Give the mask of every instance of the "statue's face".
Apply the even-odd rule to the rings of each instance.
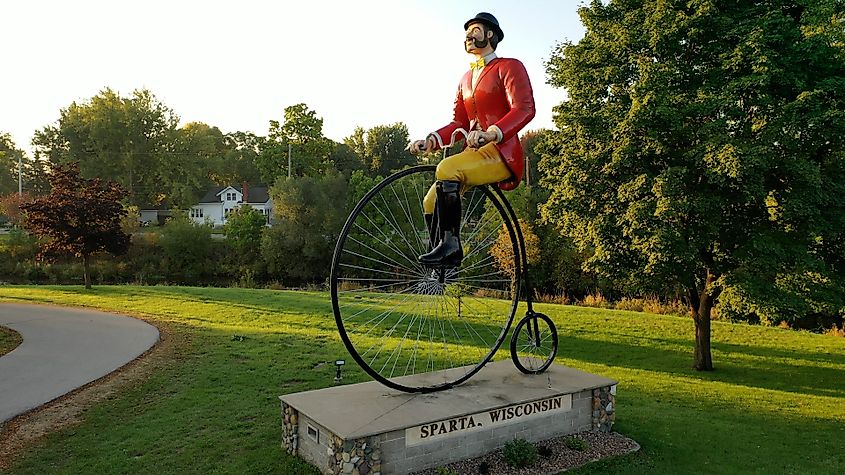
[[[480,23],[471,23],[467,28],[465,35],[465,48],[468,53],[478,53],[483,49],[489,45],[489,40],[494,33],[491,31],[487,31],[485,36],[486,28]]]

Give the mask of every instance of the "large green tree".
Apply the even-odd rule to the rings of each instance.
[[[78,163],[73,163],[54,167],[50,177],[51,191],[49,195],[37,198],[20,206],[24,213],[24,227],[30,232],[43,238],[42,256],[49,257],[58,254],[69,254],[83,259],[84,283],[87,289],[91,289],[90,258],[95,252],[104,251],[114,254],[124,254],[128,248],[130,237],[121,230],[121,219],[127,213],[121,203],[126,196],[125,191],[117,183],[96,179],[86,180],[80,175]]]
[[[680,293],[686,297],[695,326],[694,368],[701,370],[713,369],[710,347],[710,310],[723,293],[739,295],[761,312],[773,305],[779,309],[828,294],[842,294],[845,175],[845,70],[841,2],[830,0],[743,2],[706,0],[662,1],[627,0],[595,1],[578,10],[587,32],[580,42],[559,44],[547,65],[551,85],[567,88],[569,99],[555,108],[555,121],[559,131],[542,166],[551,195],[543,214],[591,254],[585,265],[636,288]],[[793,287],[790,296],[782,292],[784,285]]]
[[[83,176],[115,181],[127,189],[130,195],[129,200],[134,204],[148,204],[156,201],[157,195],[161,193],[160,173],[162,162],[179,120],[178,116],[146,89],[135,90],[129,97],[120,96],[115,90],[107,88],[89,100],[72,104],[61,111],[58,123],[47,126],[36,134],[33,143],[39,155],[47,158],[51,164],[60,164],[78,160]]]
[[[184,209],[196,203],[213,183],[211,178],[217,170],[222,169],[223,160],[227,151],[227,145],[223,134],[219,129],[200,122],[192,122],[179,129],[174,131],[168,145],[168,153],[162,154],[159,172],[160,180],[159,196],[153,197],[153,204],[166,198],[172,207]],[[234,184],[230,183],[218,183],[224,185]]]
[[[270,191],[274,206],[273,226],[263,233],[261,251],[269,272],[286,285],[300,285],[304,283],[321,283],[327,278],[335,244],[348,212],[347,206],[348,186],[344,176],[337,172],[330,172],[320,178],[304,177],[280,178]]]
[[[345,143],[333,143],[333,149],[330,155],[330,160],[334,168],[347,176],[359,170],[363,170],[365,166],[362,157],[351,147]]]
[[[303,102],[284,108],[284,121],[271,120],[267,140],[263,142],[256,164],[265,182],[275,183],[278,177],[291,176],[318,176],[330,167],[330,157],[333,147],[331,141],[322,134],[323,120]],[[288,158],[289,150],[291,157],[291,170],[288,170]]]
[[[362,158],[365,167],[373,174],[387,175],[392,171],[416,164],[417,160],[406,148],[409,141],[409,133],[406,125],[400,122],[388,125],[379,125],[366,130],[361,127],[357,127],[350,136],[345,139],[344,143]]]
[[[262,182],[261,175],[255,164],[266,139],[262,137],[249,132],[242,132],[238,131],[224,135],[225,150],[220,165],[212,171],[211,178],[216,184],[223,185],[239,184],[245,182],[251,184],[257,184]]]

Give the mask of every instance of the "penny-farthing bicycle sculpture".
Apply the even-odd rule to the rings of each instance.
[[[524,239],[515,212],[496,184],[474,187],[463,193],[461,230],[464,258],[458,267],[434,268],[421,265],[416,257],[429,251],[432,245],[423,215],[422,203],[424,195],[435,180],[435,165],[423,165],[404,169],[386,178],[369,191],[354,208],[342,229],[333,257],[330,281],[333,310],[340,335],[351,356],[374,379],[391,388],[408,392],[430,392],[448,389],[465,381],[476,373],[492,358],[506,338],[519,304],[521,285],[525,286],[527,313],[515,327],[510,343],[511,359],[520,371],[530,374],[544,372],[554,360],[558,344],[556,328],[548,317],[533,310]],[[454,145],[456,135],[467,131],[457,130],[448,147]]]

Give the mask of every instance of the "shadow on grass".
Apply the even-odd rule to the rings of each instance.
[[[842,421],[823,417],[800,417],[793,414],[759,411],[750,406],[732,405],[715,399],[702,400],[691,394],[681,395],[676,392],[670,378],[666,378],[665,385],[652,391],[632,390],[621,387],[617,401],[618,409],[615,430],[637,441],[642,447],[641,452],[591,465],[571,473],[581,474],[634,473],[788,473],[839,474],[845,469],[845,455],[838,447],[845,436]],[[674,397],[667,401],[663,398],[664,392],[674,392]]]
[[[792,364],[771,360],[766,362],[765,358],[779,359],[788,358],[797,361],[804,361],[802,350],[789,351],[742,345],[713,342],[715,370],[710,373],[692,370],[692,356],[694,344],[693,340],[638,338],[688,348],[684,350],[671,350],[642,345],[594,340],[567,334],[559,336],[559,357],[618,367],[660,372],[708,381],[717,381],[731,384],[811,395],[845,398],[845,375],[841,369],[813,366],[813,360],[807,360],[809,364]],[[731,359],[730,354],[749,354],[762,359]],[[841,358],[831,357],[835,363]]]

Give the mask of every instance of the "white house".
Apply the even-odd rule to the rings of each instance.
[[[262,213],[266,218],[269,226],[273,205],[266,186],[244,186],[233,186],[217,187],[210,189],[200,201],[189,210],[189,218],[198,223],[210,222],[217,227],[225,224],[228,214],[234,209],[246,204]]]

